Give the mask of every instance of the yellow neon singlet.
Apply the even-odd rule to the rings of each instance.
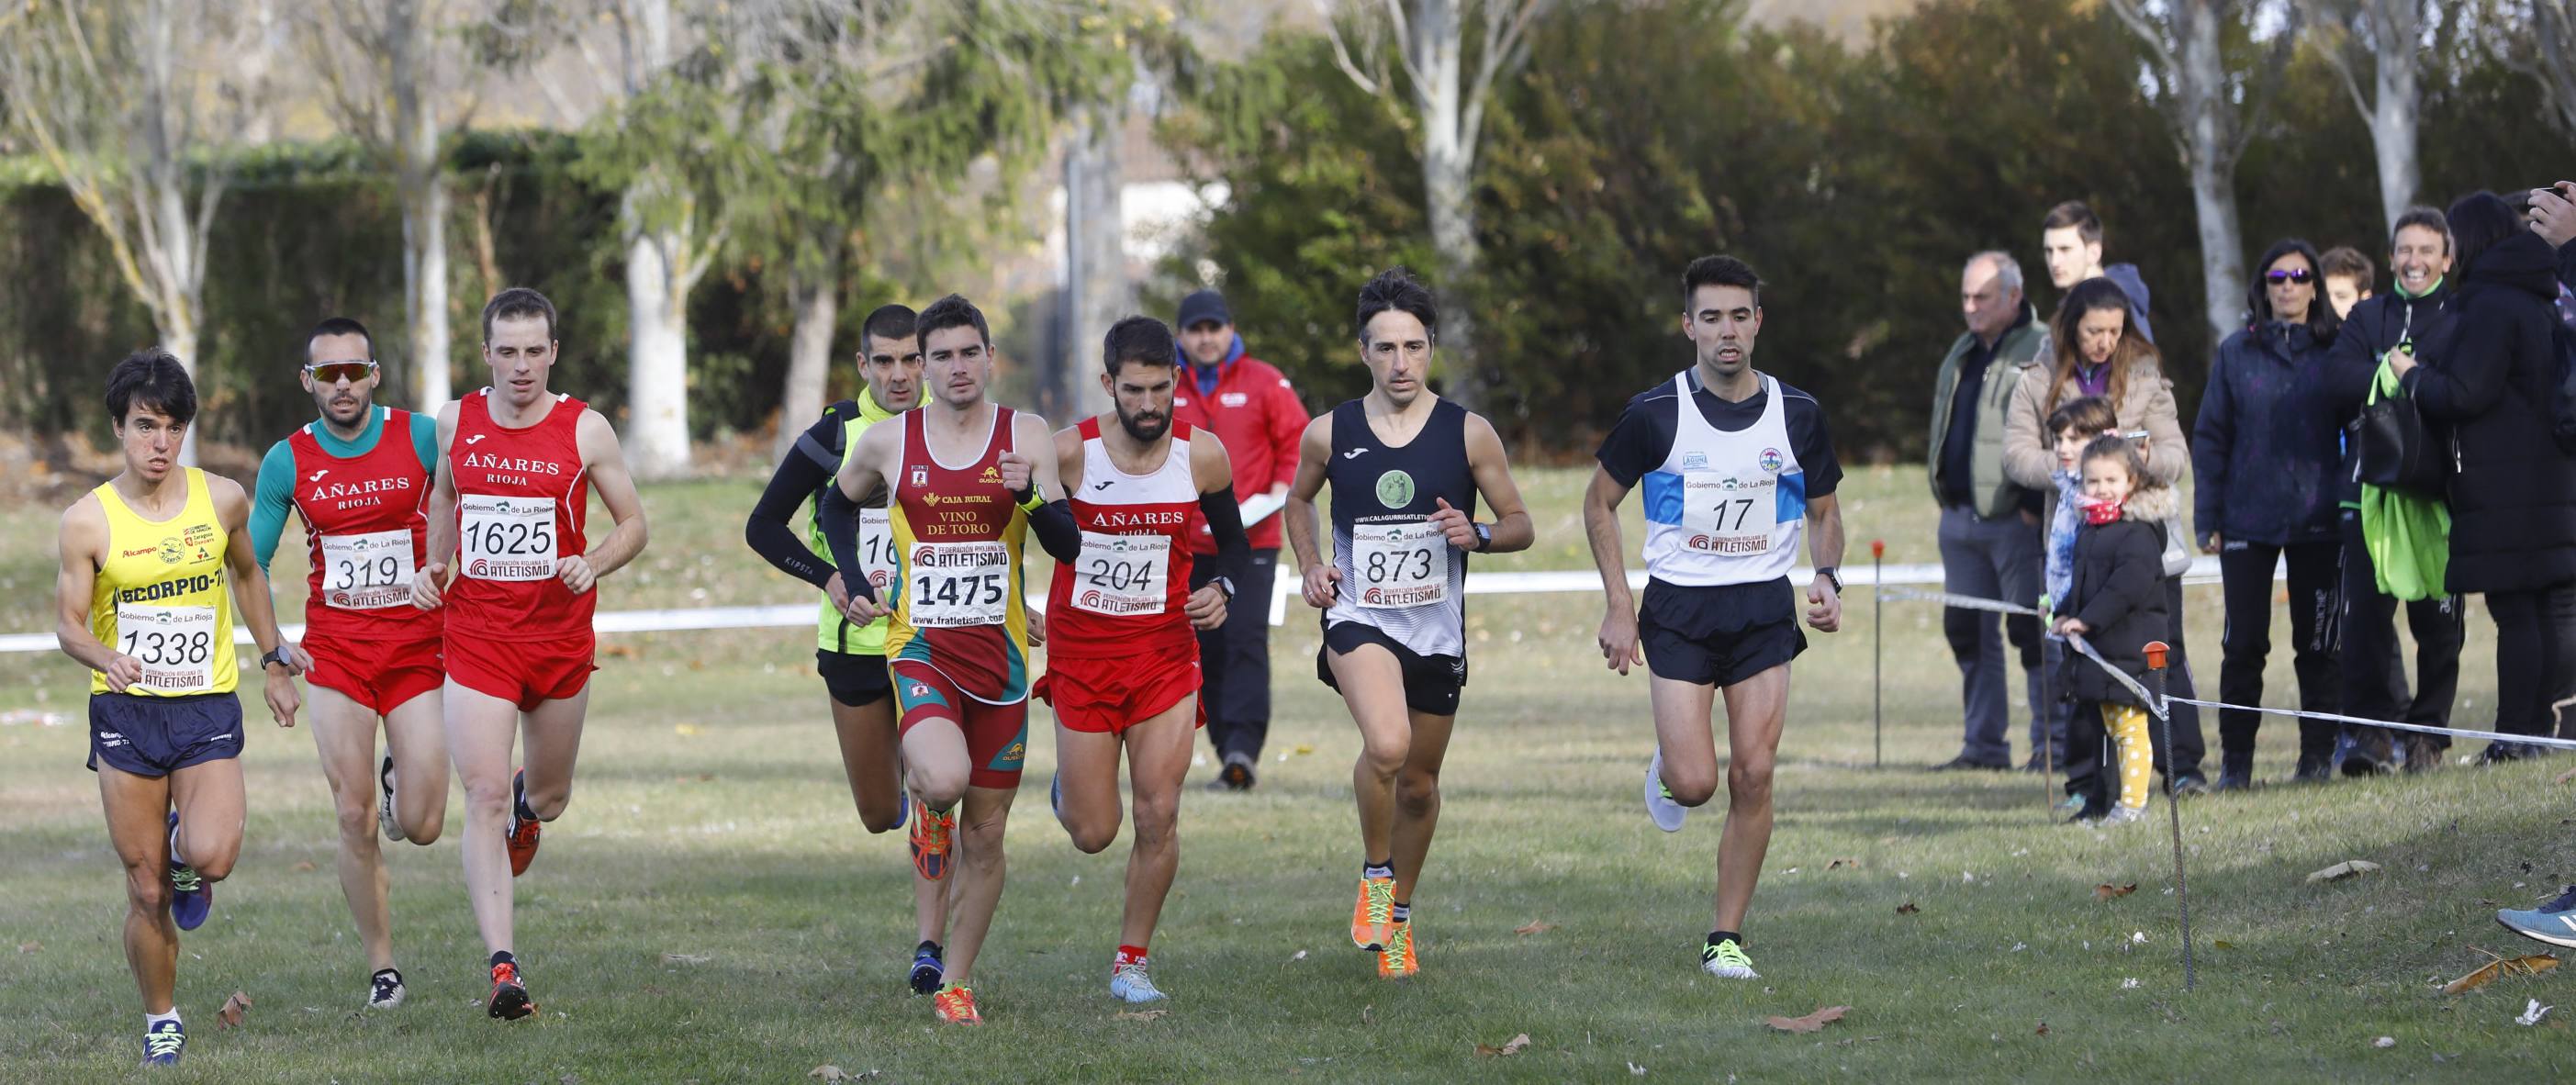
[[[186,501],[180,513],[166,521],[152,521],[139,515],[108,482],[94,490],[108,525],[108,546],[95,579],[89,627],[100,642],[143,663],[143,679],[128,686],[127,693],[152,697],[234,692],[237,682],[232,609],[225,570],[227,540],[202,470],[185,467]],[[104,675],[93,673],[92,693],[111,692]]]

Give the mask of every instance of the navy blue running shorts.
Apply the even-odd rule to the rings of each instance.
[[[91,751],[87,766],[95,772],[102,761],[127,774],[157,778],[207,761],[239,757],[245,736],[240,702],[233,692],[168,697],[109,693],[92,694],[89,704]]]

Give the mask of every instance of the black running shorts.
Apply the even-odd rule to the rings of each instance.
[[[1679,586],[1651,579],[1645,589],[1639,619],[1639,635],[1650,672],[1658,677],[1723,688],[1740,683],[1774,667],[1788,663],[1807,648],[1799,623],[1795,591],[1786,577],[1759,583],[1697,587]]]
[[[1365,644],[1378,644],[1393,654],[1401,667],[1408,709],[1430,715],[1455,716],[1467,675],[1467,664],[1462,656],[1416,654],[1376,627],[1360,622],[1345,621],[1327,626],[1324,646],[1318,653],[1315,666],[1318,676],[1329,688],[1340,689],[1330,668],[1329,655],[1347,654]]]
[[[891,681],[884,656],[836,652],[821,648],[817,653],[817,672],[823,679],[829,694],[836,703],[851,708],[864,707],[891,695]]]

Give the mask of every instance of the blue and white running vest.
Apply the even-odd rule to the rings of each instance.
[[[1696,402],[1690,372],[1675,376],[1677,418],[1672,445],[1662,465],[1642,477],[1647,534],[1643,553],[1650,577],[1675,586],[1714,586],[1765,582],[1786,576],[1796,563],[1806,509],[1805,480],[1786,428],[1784,397],[1775,379],[1759,376],[1767,401],[1756,424],[1740,432],[1722,432],[1706,420]]]

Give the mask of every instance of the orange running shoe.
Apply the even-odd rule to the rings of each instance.
[[[528,869],[538,849],[541,823],[535,819],[519,817],[517,811],[524,803],[524,769],[514,776],[512,808],[506,836],[507,851],[513,876],[520,876]]]
[[[1411,977],[1418,971],[1418,955],[1414,946],[1410,921],[1391,924],[1389,939],[1379,956],[1378,975],[1386,979],[1403,979]]]
[[[1362,877],[1352,919],[1351,935],[1355,945],[1364,950],[1379,951],[1386,945],[1392,920],[1392,877],[1376,878]]]
[[[491,966],[493,989],[487,1001],[487,1012],[493,1018],[505,1020],[518,1020],[534,1014],[537,1009],[520,977],[515,962],[504,962]]]
[[[976,1026],[983,1024],[971,988],[956,984],[947,984],[933,996],[934,1013],[939,1021],[953,1025]]]
[[[948,870],[947,861],[956,814],[954,810],[944,813],[934,813],[916,798],[912,800],[914,808],[909,819],[911,826],[909,840],[911,856],[917,871],[925,879],[935,881],[943,879]]]

